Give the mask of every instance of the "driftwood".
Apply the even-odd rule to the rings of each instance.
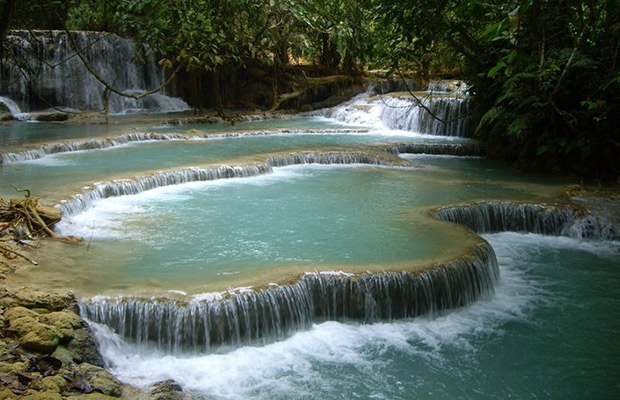
[[[55,224],[61,220],[61,214],[58,209],[39,204],[37,198],[32,196],[29,190],[23,190],[15,188],[18,192],[25,192],[24,199],[14,199],[6,200],[0,197],[0,257],[9,260],[21,258],[37,266],[37,262],[22,254],[19,250],[24,247],[33,247],[27,241],[37,240],[48,237],[65,242],[75,242],[80,240],[75,238],[58,236],[52,229]]]

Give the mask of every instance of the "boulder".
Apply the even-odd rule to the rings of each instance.
[[[89,329],[84,328],[82,329],[78,329],[73,332],[73,340],[66,346],[74,362],[79,364],[84,362],[101,367],[105,365],[102,357],[93,338]]]
[[[62,400],[63,398],[61,394],[53,391],[39,392],[31,390],[29,390],[18,398],[25,400]]]
[[[122,393],[122,387],[121,383],[103,368],[87,363],[82,363],[77,368],[80,373],[86,378],[92,387],[93,391],[98,391],[106,395],[114,397],[120,397]]]
[[[10,400],[17,399],[18,399],[18,396],[14,394],[11,390],[5,388],[1,388],[0,386],[0,399]]]
[[[115,400],[118,398],[99,393],[93,392],[79,397],[80,399],[95,400]]]
[[[156,383],[152,386],[150,398],[154,400],[182,400],[185,398],[180,385],[173,380],[167,380]]]
[[[11,307],[21,306],[29,309],[36,308],[45,308],[52,311],[73,310],[77,310],[77,304],[74,296],[71,292],[55,293],[41,292],[27,288],[22,288],[16,291],[4,291],[0,299],[0,305]]]
[[[69,117],[67,113],[57,112],[51,112],[49,113],[41,113],[34,115],[34,116],[37,121],[44,122],[60,122],[68,120]]]
[[[38,352],[44,354],[50,354],[54,352],[60,341],[60,335],[54,327],[40,323],[36,323],[31,326],[29,331],[23,336],[19,340],[22,346],[26,349]]]
[[[0,362],[0,374],[17,375],[21,373],[26,373],[29,369],[30,363],[26,361],[24,362]]]
[[[62,393],[69,389],[69,384],[63,377],[58,375],[49,376],[39,379],[33,380],[29,387],[32,389],[39,391],[48,392]]]
[[[40,321],[56,328],[60,336],[61,341],[66,343],[74,338],[74,330],[79,329],[83,327],[83,323],[80,317],[76,313],[63,311],[54,312],[41,316]]]

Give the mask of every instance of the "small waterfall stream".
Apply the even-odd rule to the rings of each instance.
[[[27,113],[23,113],[17,104],[12,100],[8,98],[0,96],[0,104],[3,104],[8,109],[10,114],[16,119],[19,120],[26,120],[30,119],[30,117]]]
[[[439,136],[466,137],[467,133],[466,127],[468,119],[469,103],[466,93],[466,86],[463,82],[457,89],[453,91],[455,84],[448,84],[442,81],[430,83],[428,90],[424,92],[374,95],[374,88],[369,88],[367,92],[357,96],[348,102],[338,107],[324,111],[324,116],[348,123],[366,125],[379,129],[394,129]]]
[[[92,322],[104,324],[132,343],[172,353],[195,352],[209,352],[246,345],[264,344],[287,337],[294,332],[325,320],[373,322],[426,315],[468,304],[484,296],[492,295],[499,273],[494,252],[488,243],[482,242],[473,249],[471,255],[439,267],[434,267],[418,272],[394,272],[362,275],[326,273],[306,273],[294,284],[268,288],[260,291],[246,290],[239,293],[229,293],[223,299],[182,303],[171,300],[110,299],[95,298],[80,302],[80,314]]]
[[[24,110],[29,111],[47,109],[51,106],[81,110],[99,110],[103,108],[102,92],[104,87],[84,66],[64,31],[10,31],[6,38],[18,50],[16,55],[22,63],[3,63],[0,72],[0,94],[10,98]],[[140,93],[155,88],[165,81],[164,71],[159,67],[153,54],[145,47],[137,47],[133,41],[111,34],[81,31],[72,33],[78,48],[83,54],[93,68],[107,81],[122,90],[133,93]],[[183,100],[167,96],[162,92],[137,100],[112,94],[110,98],[110,112],[115,113],[142,111],[155,112],[178,111],[190,108]]]
[[[363,152],[303,152],[271,156],[262,163],[232,166],[222,165],[206,168],[188,168],[180,170],[164,171],[132,179],[122,179],[109,182],[100,182],[85,188],[82,193],[75,195],[72,199],[62,202],[57,206],[66,217],[88,208],[94,201],[106,198],[137,194],[155,188],[193,182],[256,176],[272,172],[272,168],[303,164],[361,164],[391,166],[410,166],[408,162],[387,153],[371,154]],[[59,226],[62,227],[62,220]]]

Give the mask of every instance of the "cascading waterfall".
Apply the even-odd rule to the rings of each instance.
[[[524,204],[500,202],[498,203],[479,203],[470,205],[451,207],[445,207],[435,211],[433,215],[440,220],[449,221],[467,226],[478,233],[491,233],[507,231],[524,232],[558,236],[564,236],[582,239],[613,240],[620,240],[620,233],[614,227],[613,222],[600,217],[595,217],[591,215],[578,215],[573,209],[533,204]]]
[[[308,328],[314,323],[327,320],[372,322],[434,314],[440,311],[466,305],[484,296],[492,294],[499,275],[495,254],[488,243],[482,242],[473,249],[472,256],[417,272],[393,272],[361,275],[325,273],[307,273],[292,285],[272,287],[258,291],[246,290],[241,293],[229,293],[226,298],[213,301],[192,301],[185,303],[169,300],[160,301],[116,298],[112,299],[96,298],[80,302],[80,314],[90,321],[108,326],[125,339],[142,346],[147,346],[174,353],[215,351],[219,348],[227,348],[253,344],[262,344],[281,339],[300,329]]]
[[[387,96],[380,100],[382,103],[380,119],[388,128],[419,132],[426,134],[444,136],[464,136],[466,132],[465,127],[467,121],[468,107],[467,98],[459,97],[427,96],[421,97],[417,100],[409,98],[396,98]]]
[[[266,131],[254,131],[211,133],[154,133],[150,132],[140,133],[134,133],[108,138],[84,140],[46,144],[36,149],[13,153],[0,153],[0,164],[6,164],[24,162],[39,159],[52,154],[64,153],[78,151],[100,149],[115,147],[124,145],[133,142],[152,141],[219,139],[225,138],[265,136],[284,134],[321,134],[325,133],[334,134],[363,133],[368,131],[364,129],[308,129],[302,130],[280,129],[275,129]]]
[[[472,205],[442,208],[434,212],[434,216],[439,219],[464,225],[479,233],[491,233],[509,231],[536,233],[550,235],[562,235],[575,221],[574,211],[570,209],[561,209],[534,204],[500,203],[480,203]]]
[[[417,99],[407,96],[395,97],[386,95],[379,98],[373,97],[368,92],[355,97],[350,101],[334,109],[324,110],[323,115],[346,123],[368,125],[381,129],[397,129],[432,135],[465,137],[467,133],[466,127],[469,108],[468,98],[463,94],[443,94],[437,95],[430,92],[416,92]]]
[[[391,147],[390,150],[393,154],[418,154],[441,155],[448,155],[466,157],[478,157],[483,155],[484,153],[480,145],[471,143],[464,144],[458,143],[398,143]]]
[[[364,164],[390,166],[409,166],[409,162],[387,154],[369,154],[362,152],[304,152],[278,155],[270,157],[263,163],[235,166],[221,165],[208,168],[190,168],[179,170],[158,172],[151,175],[135,178],[96,183],[91,187],[86,187],[81,194],[74,195],[72,199],[63,201],[57,206],[65,217],[87,209],[94,201],[107,198],[138,194],[155,188],[193,182],[256,176],[272,172],[272,167],[280,167],[303,164]]]
[[[23,162],[42,158],[48,155],[62,153],[88,150],[101,149],[125,145],[132,142],[143,141],[166,140],[177,140],[184,139],[186,135],[178,134],[138,133],[131,133],[133,134],[122,135],[112,138],[94,139],[46,144],[36,149],[15,153],[0,153],[0,164],[7,164]]]
[[[9,112],[13,117],[14,118],[18,120],[26,120],[30,119],[30,115],[26,113],[23,113],[17,104],[12,100],[8,98],[0,96],[0,104],[4,104],[9,111]]]
[[[104,87],[84,66],[64,31],[10,31],[5,40],[14,48],[21,63],[3,63],[0,72],[0,93],[12,99],[24,109],[30,111],[46,109],[52,106],[82,110],[103,110],[102,94]],[[72,32],[79,51],[83,54],[93,68],[108,82],[120,89],[136,94],[159,86],[164,80],[164,71],[158,67],[153,54],[145,47],[137,48],[133,41],[110,34],[98,32]],[[132,111],[143,111],[158,112],[186,110],[190,107],[182,100],[159,93],[137,100],[112,94],[110,98],[110,112],[117,113]],[[144,59],[144,63],[138,62],[139,59]]]

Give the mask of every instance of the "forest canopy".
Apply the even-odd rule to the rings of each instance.
[[[530,0],[431,0],[282,0],[0,0],[0,48],[4,62],[10,62],[11,50],[5,40],[8,29],[60,29],[105,31],[132,38],[157,52],[163,66],[214,71],[224,68],[250,68],[260,64],[278,71],[292,64],[305,64],[332,74],[364,75],[369,70],[380,69],[396,76],[405,71],[426,79],[435,76],[455,76],[468,82],[472,96],[470,126],[475,136],[487,145],[489,155],[513,161],[523,169],[576,173],[588,177],[617,179],[620,165],[620,141],[618,137],[620,122],[620,76],[618,64],[620,45],[620,1]]]

